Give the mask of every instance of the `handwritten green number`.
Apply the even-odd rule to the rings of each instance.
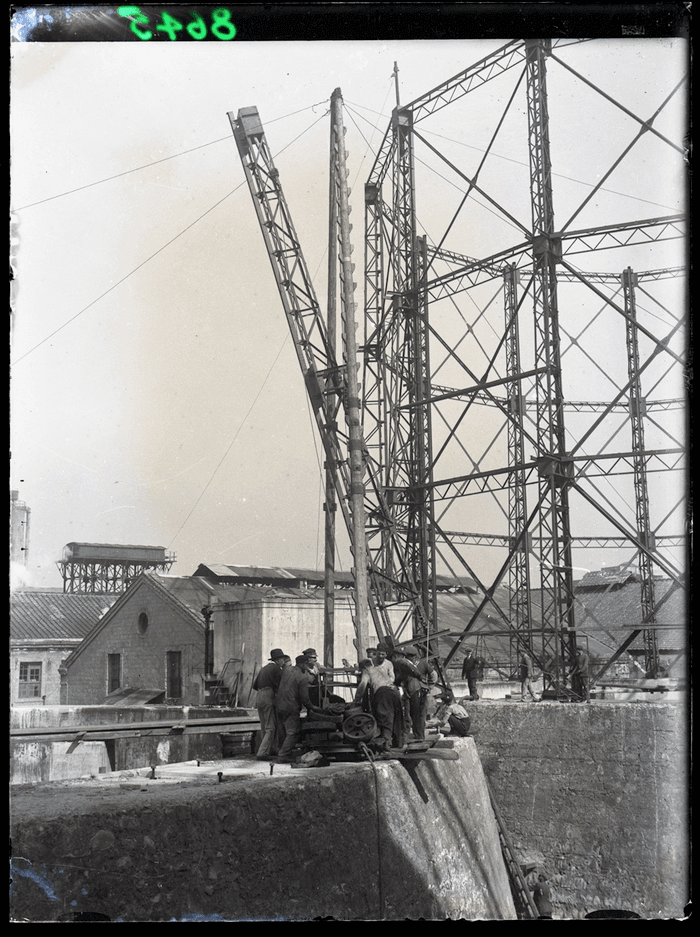
[[[183,25],[169,14],[165,10],[161,15],[162,25],[160,24],[156,26],[156,30],[168,33],[169,39],[173,41],[177,39],[177,31],[183,30]]]
[[[130,26],[131,31],[141,40],[151,40],[153,33],[147,30],[141,31],[137,24],[149,24],[148,17],[140,11],[140,8],[133,6],[124,6],[118,8],[118,15],[127,18],[131,19]]]
[[[207,31],[207,27],[205,22],[199,14],[193,13],[194,20],[186,26],[187,31],[193,39],[200,40],[205,38]]]
[[[234,38],[236,34],[236,27],[230,20],[230,11],[225,8],[217,8],[212,13],[212,32],[219,40],[230,40]]]

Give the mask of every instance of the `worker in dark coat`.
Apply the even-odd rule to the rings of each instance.
[[[257,758],[266,759],[276,753],[274,749],[277,735],[277,719],[275,707],[275,696],[281,680],[284,665],[285,655],[282,649],[276,648],[270,652],[270,662],[261,668],[253,682],[253,689],[257,691],[256,706],[258,713],[262,738],[257,754]]]
[[[474,654],[473,649],[468,649],[463,662],[462,671],[462,679],[466,679],[468,684],[470,700],[478,700],[479,696],[477,690],[477,678],[483,663]]]
[[[302,652],[306,660],[305,668],[309,678],[309,695],[312,702],[316,705],[321,705],[322,701],[325,700],[333,704],[344,704],[345,700],[341,697],[326,690],[322,685],[321,680],[321,676],[328,672],[327,668],[323,665],[319,663],[316,649],[312,648],[307,648]]]
[[[538,911],[539,919],[552,919],[553,911],[553,907],[551,901],[551,888],[544,873],[539,873],[537,881],[533,889],[533,898]]]
[[[588,701],[590,697],[589,680],[589,658],[587,653],[582,649],[578,649],[576,654],[574,667],[571,673],[573,690],[582,701]]]
[[[415,740],[424,740],[425,735],[427,700],[429,685],[423,678],[416,665],[417,651],[415,647],[409,646],[396,652],[391,661],[394,667],[396,684],[402,687],[408,704],[408,715],[410,719],[412,733]]]
[[[306,670],[306,655],[296,657],[295,666],[284,668],[274,703],[281,728],[281,745],[277,761],[291,761],[291,753],[301,737],[301,712],[304,707],[310,712],[325,715],[324,711],[312,702],[309,695],[309,676]]]

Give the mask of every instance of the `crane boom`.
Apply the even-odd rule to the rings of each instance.
[[[327,460],[335,469],[335,487],[354,558],[355,582],[363,573],[368,580],[366,600],[377,635],[382,641],[386,636],[397,643],[407,643],[401,632],[406,624],[413,626],[407,640],[427,637],[431,627],[420,588],[416,584],[395,535],[397,527],[392,499],[383,490],[379,479],[381,475],[357,432],[357,392],[355,383],[348,378],[349,367],[338,363],[305,261],[267,141],[257,108],[249,107],[228,115],[278,290]],[[365,532],[356,522],[360,512],[350,510],[354,498],[360,496],[364,502],[364,515],[367,519],[367,536],[381,534],[396,557],[390,574],[370,563]],[[342,286],[353,277],[346,244],[341,231],[339,238],[343,265]],[[403,607],[405,614],[396,634],[389,612],[391,607]],[[367,485],[358,485],[357,457],[360,452],[367,475]],[[364,653],[369,637],[357,631],[358,651]],[[335,169],[345,178],[347,171],[341,158]],[[346,291],[344,299],[346,312],[352,300]],[[340,148],[344,147],[341,127]]]
[[[372,612],[378,636],[388,627],[367,589],[367,554],[362,516],[364,491],[357,479],[358,457],[361,463],[362,443],[355,414],[347,413],[346,419],[338,420],[340,411],[351,410],[359,404],[358,395],[351,387],[356,381],[356,374],[348,375],[348,368],[338,364],[300,245],[256,108],[244,108],[229,117],[291,335],[327,460],[334,466],[338,500],[350,538],[355,567],[356,595],[356,625],[358,652],[363,652],[369,641],[366,620],[368,603]],[[353,497],[360,502],[353,511]],[[346,263],[346,274],[351,272]],[[344,301],[347,306],[347,290]]]

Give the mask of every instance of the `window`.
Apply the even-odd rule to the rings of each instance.
[[[138,618],[138,629],[141,634],[145,634],[149,624],[148,616],[145,612],[141,612]]]
[[[23,699],[32,699],[41,697],[41,686],[42,664],[39,662],[20,662],[19,677],[19,687],[18,698]]]
[[[108,694],[120,688],[121,684],[121,654],[108,654]]]
[[[166,697],[170,699],[182,698],[182,682],[181,655],[181,651],[167,651],[167,676]]]

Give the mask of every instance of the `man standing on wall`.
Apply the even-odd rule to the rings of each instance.
[[[581,648],[577,650],[575,661],[575,665],[571,673],[573,690],[581,700],[588,702],[590,698],[589,685],[589,658],[587,653]]]
[[[468,649],[463,662],[462,671],[462,679],[466,679],[468,683],[469,695],[469,700],[478,700],[479,696],[477,692],[477,677],[479,666],[479,659],[476,658],[472,649]]]
[[[253,689],[257,691],[257,698],[256,705],[258,713],[262,738],[256,757],[262,760],[266,759],[275,754],[274,749],[277,732],[277,721],[275,709],[275,696],[281,680],[285,657],[284,651],[276,647],[270,654],[270,662],[259,671],[253,683]]]
[[[533,662],[531,657],[527,651],[521,652],[519,672],[521,685],[521,701],[525,701],[525,690],[527,690],[530,696],[535,701],[539,701],[532,688],[531,682],[533,671]]]

